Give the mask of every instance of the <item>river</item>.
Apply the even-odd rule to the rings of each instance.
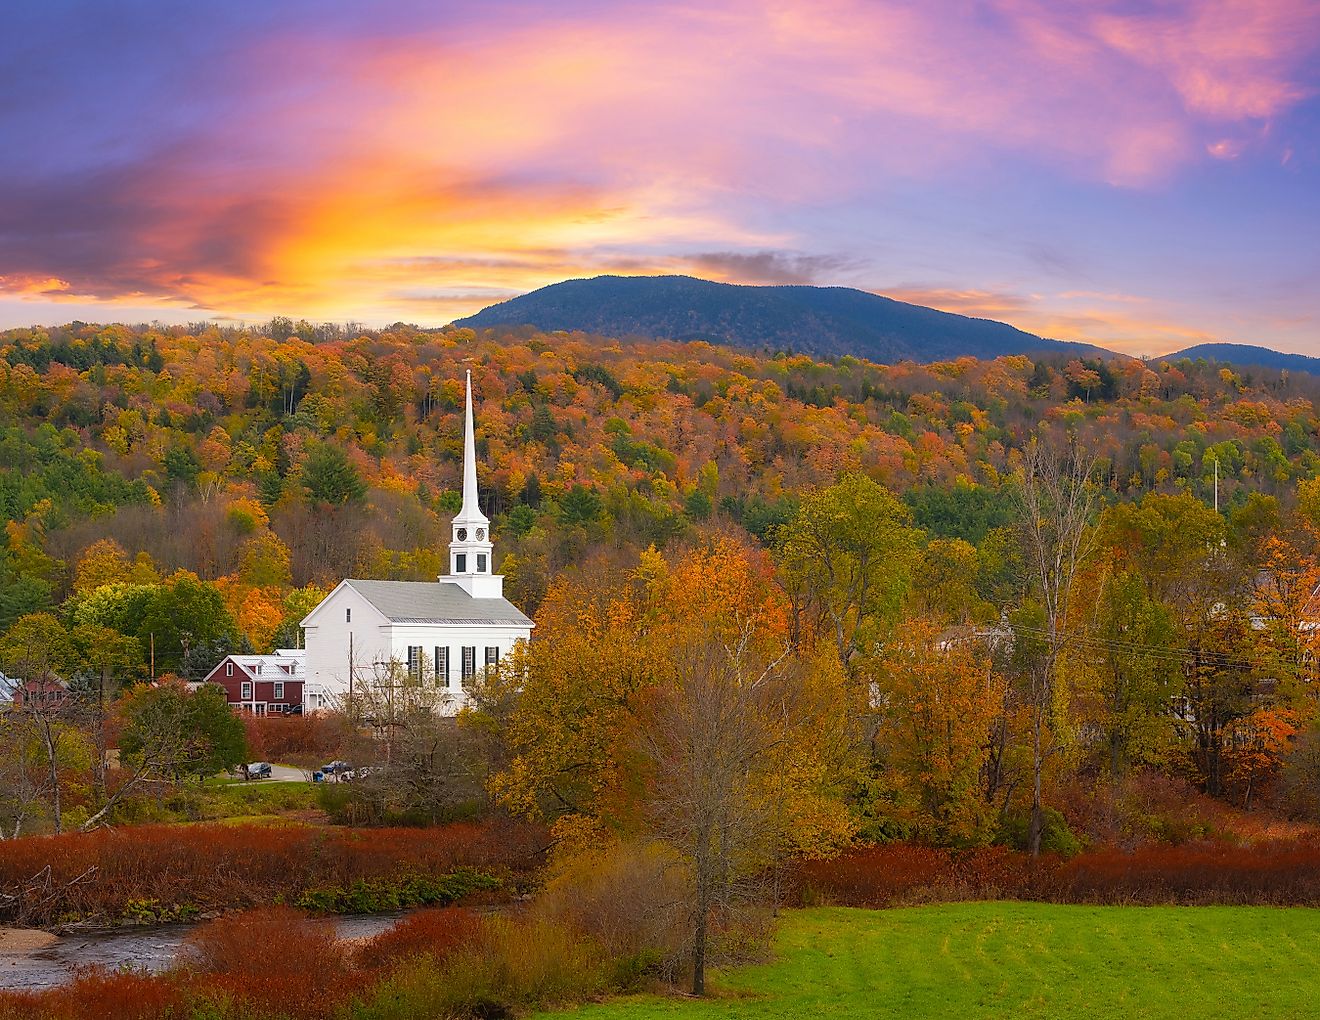
[[[187,936],[196,928],[196,924],[175,924],[146,928],[130,928],[63,935],[51,945],[34,950],[0,954],[0,989],[37,989],[55,986],[69,981],[77,967],[96,965],[112,969],[127,966],[154,972],[165,970],[178,962],[179,952]],[[335,918],[339,939],[351,939],[369,937],[391,928],[404,916],[403,912],[361,915],[343,915]]]

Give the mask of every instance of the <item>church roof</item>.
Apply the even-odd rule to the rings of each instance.
[[[533,621],[505,598],[474,598],[456,584],[445,582],[419,582],[349,579],[345,581],[393,623],[485,624],[530,627]]]

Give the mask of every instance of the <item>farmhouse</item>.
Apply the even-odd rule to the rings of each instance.
[[[300,649],[277,649],[273,655],[232,654],[225,657],[201,682],[219,685],[225,689],[228,702],[233,708],[258,715],[277,714],[298,714],[304,710],[304,686],[305,680],[304,651]]]
[[[308,711],[330,706],[338,699],[368,684],[393,683],[404,676],[416,682],[432,682],[448,694],[447,709],[455,712],[467,702],[463,683],[507,655],[517,642],[529,639],[534,623],[503,596],[503,577],[493,573],[493,549],[488,518],[479,510],[471,385],[468,373],[465,412],[463,501],[452,522],[448,573],[431,582],[344,579],[301,623],[305,631]]]

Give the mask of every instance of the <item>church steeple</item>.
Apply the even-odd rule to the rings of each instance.
[[[452,522],[452,539],[450,545],[450,573],[439,580],[457,584],[475,598],[502,598],[502,576],[493,574],[493,549],[489,531],[489,520],[480,510],[477,479],[471,379],[469,370],[466,381],[463,498],[462,506]]]
[[[480,511],[476,466],[471,378],[468,370],[466,380],[463,498],[461,509],[455,521],[488,524],[488,520]]]

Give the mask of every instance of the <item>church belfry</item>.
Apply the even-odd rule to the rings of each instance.
[[[462,507],[452,521],[451,542],[449,548],[449,574],[438,579],[457,584],[475,598],[501,598],[503,577],[493,574],[493,551],[488,518],[481,512],[478,496],[471,379],[469,370],[467,374],[466,389]]]

